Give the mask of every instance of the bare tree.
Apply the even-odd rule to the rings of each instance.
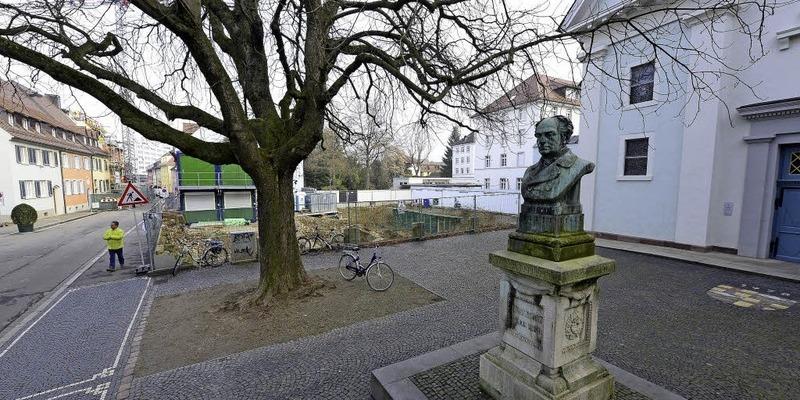
[[[757,1],[687,2],[644,2],[632,12],[612,14],[604,21],[565,32],[560,30],[546,3],[516,10],[501,0],[132,0],[125,21],[117,20],[113,3],[99,0],[20,0],[0,2],[0,55],[7,57],[7,75],[19,74],[18,63],[33,67],[26,77],[35,82],[41,71],[59,82],[95,97],[120,117],[122,123],[148,138],[175,146],[187,154],[217,164],[237,163],[252,177],[257,189],[261,279],[255,301],[266,301],[273,295],[294,289],[306,279],[296,242],[293,213],[292,172],[320,141],[325,122],[343,138],[353,133],[339,112],[352,102],[368,103],[374,97],[404,99],[407,111],[423,126],[436,119],[449,121],[470,131],[477,129],[464,122],[464,116],[480,113],[484,105],[531,73],[546,73],[547,62],[577,38],[586,41],[598,35],[607,35],[612,26],[627,24],[641,33],[646,43],[658,42],[658,33],[647,29],[646,21],[666,13],[704,13],[713,24],[722,14],[734,16],[726,27],[760,41],[759,22],[736,18],[743,6],[767,13],[771,6]],[[164,121],[180,118],[190,120],[227,138],[223,143],[209,143],[177,131]],[[714,53],[676,42],[671,53],[667,45],[659,49],[659,57],[679,57],[679,61]],[[675,83],[707,94],[710,87],[684,63],[691,80]],[[591,72],[625,80],[606,64]],[[706,69],[726,70],[719,62]]]
[[[348,118],[348,137],[350,144],[348,151],[364,166],[364,175],[365,189],[369,190],[371,186],[371,172],[373,164],[381,159],[393,141],[393,136],[391,122],[391,116],[384,104],[372,100],[367,104],[359,104],[361,110]]]
[[[431,135],[424,130],[420,129],[413,129],[402,138],[401,147],[404,152],[406,160],[413,175],[421,176],[423,164],[427,161],[432,150]]]

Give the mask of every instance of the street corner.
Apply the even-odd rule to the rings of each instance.
[[[765,288],[754,286],[749,288],[746,284],[735,286],[727,284],[720,284],[708,290],[707,293],[710,297],[725,303],[740,307],[760,310],[765,311],[772,311],[785,310],[796,304],[796,301],[789,299],[790,293],[786,292],[779,292],[773,289]]]

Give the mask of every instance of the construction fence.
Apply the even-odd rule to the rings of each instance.
[[[334,215],[311,216],[305,215],[297,215],[298,235],[305,236],[313,235],[316,229],[324,236],[340,233],[344,234],[347,242],[361,244],[413,239],[422,239],[463,233],[512,228],[516,226],[520,200],[518,193],[502,192],[487,194],[467,193],[459,195],[434,196],[403,200],[365,201],[352,201],[338,204],[338,213]]]

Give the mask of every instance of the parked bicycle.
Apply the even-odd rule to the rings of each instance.
[[[310,237],[306,237],[304,236],[298,237],[298,244],[302,255],[312,251],[321,250],[326,248],[330,250],[339,250],[342,246],[344,242],[344,235],[340,233],[336,233],[334,229],[331,229],[330,236],[326,239],[321,235],[318,226],[314,231],[314,235]]]
[[[209,239],[197,241],[186,241],[178,239],[178,242],[181,247],[181,251],[172,270],[172,276],[176,275],[178,267],[186,256],[192,260],[193,264],[202,267],[206,266],[215,267],[221,266],[228,261],[228,251],[223,247],[223,242],[219,240]]]
[[[369,264],[365,267],[360,261],[360,257],[358,253],[360,247],[352,247],[345,250],[339,261],[339,271],[342,277],[346,280],[351,281],[357,276],[366,276],[367,285],[373,290],[378,291],[383,291],[387,290],[392,286],[394,279],[394,272],[378,255],[376,246]]]

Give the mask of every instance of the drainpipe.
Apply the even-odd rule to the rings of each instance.
[[[61,187],[62,199],[64,207],[64,214],[68,213],[67,212],[67,208],[65,190],[64,174],[63,159],[61,156],[62,151],[60,149],[57,154],[59,158],[59,164],[61,172],[61,183],[62,183]]]

